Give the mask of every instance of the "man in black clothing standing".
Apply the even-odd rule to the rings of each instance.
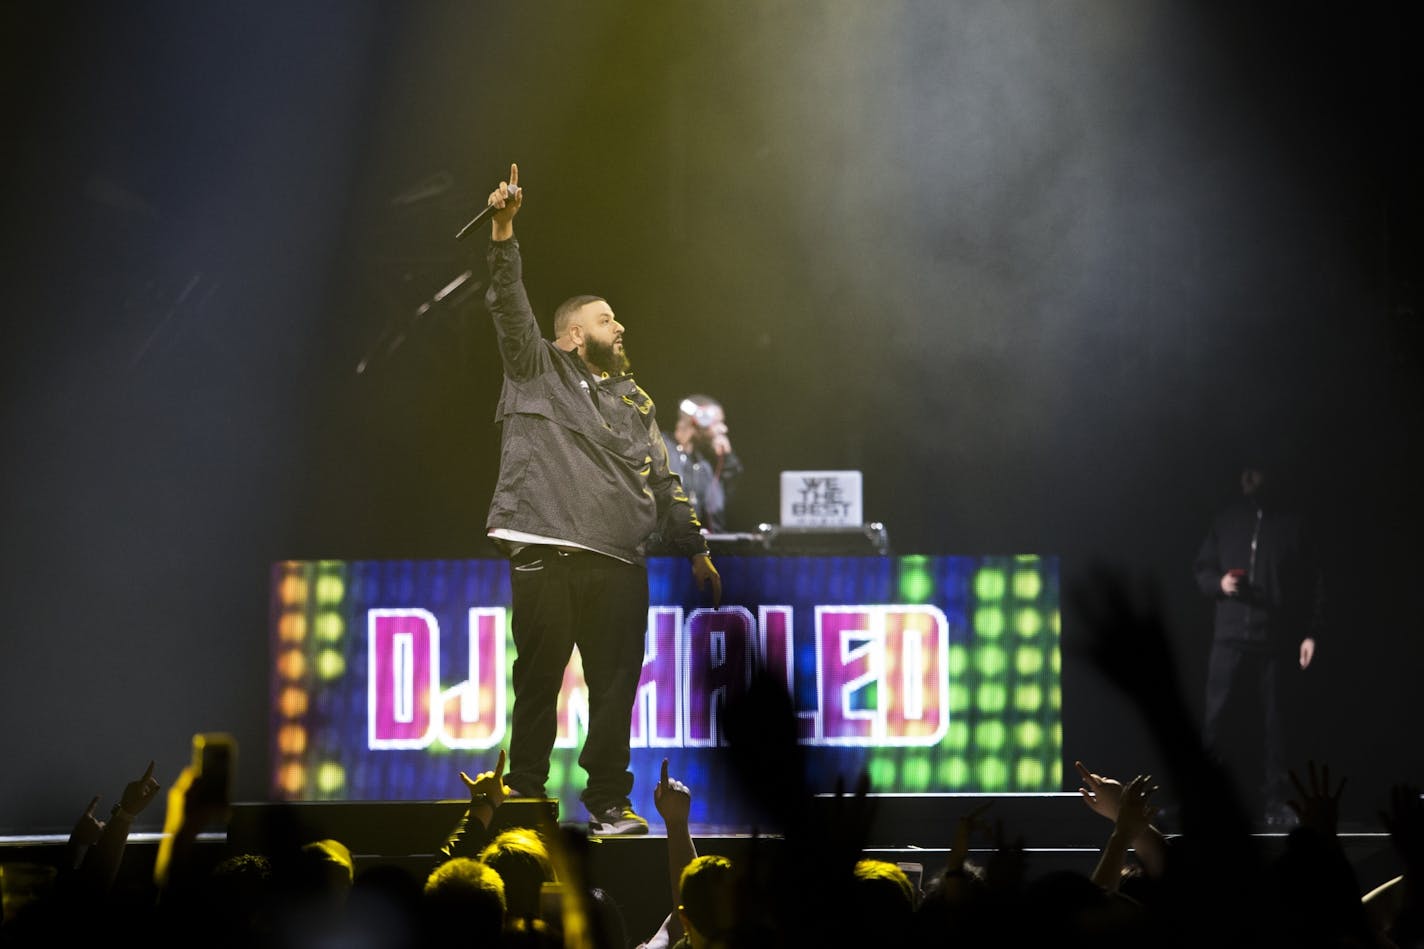
[[[513,796],[544,797],[557,730],[557,698],[575,645],[582,660],[588,698],[588,730],[578,762],[589,777],[581,796],[594,834],[645,834],[649,825],[631,808],[630,721],[644,658],[649,599],[646,559],[654,534],[689,560],[696,584],[718,605],[722,587],[693,509],[669,463],[652,399],[634,381],[623,340],[625,329],[606,300],[593,294],[569,298],[554,313],[552,341],[543,338],[522,281],[522,259],[512,223],[525,198],[513,165],[508,179],[491,194],[490,284],[485,297],[494,323],[505,376],[497,416],[501,429],[501,462],[487,521],[488,536],[511,561],[512,633],[515,649],[507,785]]]
[[[1274,472],[1263,463],[1251,462],[1240,473],[1241,497],[1216,515],[1196,557],[1193,572],[1200,592],[1215,601],[1214,632],[1208,665],[1204,715],[1204,743],[1226,763],[1241,762],[1233,770],[1241,776],[1243,793],[1257,792],[1266,823],[1275,827],[1291,822],[1291,813],[1285,804],[1287,760],[1285,744],[1293,676],[1311,667],[1324,626],[1324,594],[1320,562],[1303,515],[1282,505]],[[1259,735],[1258,747],[1235,739]]]

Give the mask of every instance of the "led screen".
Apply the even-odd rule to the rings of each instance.
[[[717,558],[725,595],[717,610],[701,603],[686,561],[661,557],[649,561],[650,604],[640,693],[630,721],[635,810],[655,815],[651,794],[663,758],[693,792],[693,823],[704,828],[744,829],[749,818],[730,768],[719,712],[762,669],[786,679],[812,790],[830,792],[868,770],[874,793],[1057,792],[1061,785],[1059,582],[1056,557],[1028,556],[762,556]],[[502,559],[402,561],[289,561],[273,565],[271,610],[272,672],[271,785],[276,800],[438,800],[466,796],[457,772],[489,769],[507,740],[511,663],[509,567]],[[559,701],[559,727],[548,792],[561,800],[564,819],[577,819],[584,774],[576,763],[587,711],[582,672],[575,652]]]

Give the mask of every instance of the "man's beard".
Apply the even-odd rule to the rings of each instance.
[[[612,375],[621,375],[631,372],[631,364],[625,347],[621,352],[616,349],[614,344],[603,344],[589,337],[585,344],[585,349],[587,361],[602,371]]]

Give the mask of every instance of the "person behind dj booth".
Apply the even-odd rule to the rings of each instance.
[[[667,448],[670,469],[680,477],[682,485],[706,531],[715,535],[728,531],[727,509],[744,468],[730,442],[724,409],[718,401],[708,395],[692,394],[680,400],[678,418],[672,431],[663,431],[662,436]]]

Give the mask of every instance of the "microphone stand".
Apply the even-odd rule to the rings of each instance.
[[[408,316],[400,316],[387,323],[379,337],[355,368],[356,375],[363,375],[376,359],[388,359],[405,340],[413,327],[434,308],[444,303],[454,293],[473,279],[473,270],[466,270],[435,293],[430,300],[423,303]],[[461,299],[480,290],[485,282],[476,280],[470,286],[467,294],[462,295]]]

